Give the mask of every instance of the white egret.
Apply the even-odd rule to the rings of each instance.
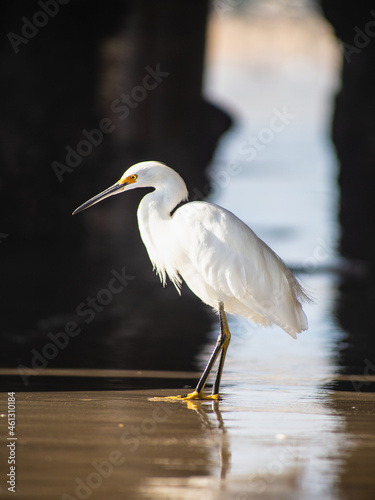
[[[230,340],[230,334],[225,313],[239,315],[262,325],[276,324],[295,339],[297,333],[307,329],[307,320],[300,302],[310,300],[293,274],[279,257],[244,223],[232,213],[214,204],[201,201],[187,202],[188,192],[185,183],[178,173],[160,162],[148,161],[132,165],[115,184],[77,208],[72,214],[80,212],[106,198],[136,188],[151,187],[155,190],[145,195],[141,201],[137,213],[140,233],[153,266],[165,286],[167,275],[180,294],[182,279],[201,300],[219,312],[220,330],[216,345],[195,390],[186,396],[177,396],[170,399],[218,399],[220,382],[226,354]],[[220,359],[211,395],[204,395],[203,391],[209,375],[219,355]]]

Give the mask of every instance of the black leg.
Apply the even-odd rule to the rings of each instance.
[[[212,390],[212,395],[219,395],[219,390],[221,379],[223,369],[225,361],[226,353],[230,342],[231,336],[227,322],[226,315],[222,303],[219,304],[220,324],[220,331],[221,335],[224,339],[218,368],[215,381]]]
[[[197,385],[195,391],[200,394],[203,390],[207,381],[209,375],[214,365],[217,358],[223,347],[225,339],[220,331],[217,341],[216,345],[207,364]]]
[[[231,335],[228,326],[224,309],[224,305],[221,301],[219,304],[220,328],[220,332],[215,347],[196,387],[195,391],[184,396],[171,396],[163,398],[152,398],[152,400],[185,400],[202,399],[217,400],[219,397],[219,388],[224,364],[227,350],[230,342]],[[217,372],[211,395],[203,395],[202,393],[214,365],[220,353],[221,355]]]
[[[220,331],[215,348],[197,385],[195,392],[200,395],[204,388],[210,373],[216,361],[219,354],[221,353],[218,369],[214,385],[212,391],[212,395],[218,396],[220,383],[227,349],[229,345],[231,335],[228,326],[224,309],[224,305],[220,301],[219,306]]]

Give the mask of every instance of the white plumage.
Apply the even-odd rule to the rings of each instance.
[[[225,315],[224,311],[245,317],[256,323],[264,325],[277,324],[295,339],[297,333],[307,329],[307,320],[300,302],[309,299],[291,272],[279,257],[245,224],[232,213],[212,203],[197,201],[184,204],[176,209],[179,204],[187,199],[188,191],[182,178],[172,168],[157,162],[142,162],[129,168],[117,183],[79,207],[74,214],[109,196],[137,187],[154,187],[155,189],[141,200],[137,213],[140,232],[152,263],[164,285],[168,276],[179,292],[182,279],[201,300]],[[212,365],[223,348],[222,365],[224,361],[227,345],[222,342]],[[202,390],[207,379],[207,374],[200,391],[196,390],[193,394],[202,398]],[[218,371],[217,394],[222,367]],[[226,335],[230,338],[229,329]]]

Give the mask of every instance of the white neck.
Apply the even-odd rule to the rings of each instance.
[[[147,249],[150,259],[157,271],[164,283],[168,269],[168,262],[162,260],[161,256],[167,254],[160,251],[160,247],[164,245],[167,240],[167,232],[172,229],[170,225],[172,221],[171,211],[181,202],[187,199],[188,193],[186,186],[183,180],[175,171],[172,177],[169,173],[168,182],[163,183],[162,175],[156,186],[154,191],[144,196],[139,205],[137,213],[138,221],[141,237]]]

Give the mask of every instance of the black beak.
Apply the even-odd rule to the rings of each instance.
[[[106,198],[119,193],[122,192],[123,188],[128,184],[126,183],[121,184],[117,182],[117,183],[87,201],[77,208],[72,214],[73,215],[74,215],[84,210]]]

